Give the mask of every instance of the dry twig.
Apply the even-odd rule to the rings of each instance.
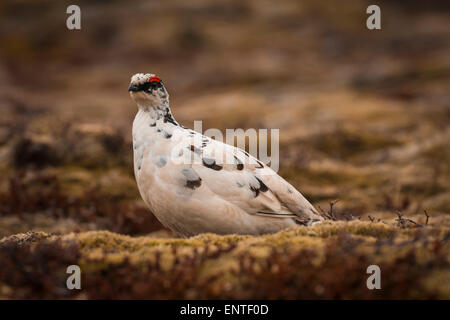
[[[408,218],[403,218],[402,212],[398,211],[396,213],[398,217],[396,220],[398,222],[398,226],[401,228],[406,228],[408,227],[407,223],[410,223],[417,227],[423,227],[425,226],[413,220]]]
[[[424,213],[426,217],[425,225],[428,225],[429,219],[430,217],[426,210],[424,210]]]

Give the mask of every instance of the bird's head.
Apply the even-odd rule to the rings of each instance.
[[[169,96],[160,78],[154,74],[148,74],[139,73],[132,76],[129,88],[128,89],[132,98],[137,104],[140,107],[156,107],[161,106],[168,103]]]

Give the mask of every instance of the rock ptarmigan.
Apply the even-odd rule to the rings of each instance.
[[[179,235],[186,237],[208,232],[219,234],[240,234],[257,235],[276,232],[280,230],[297,224],[310,225],[323,220],[314,207],[292,186],[271,169],[243,150],[210,138],[182,126],[174,119],[169,106],[169,96],[160,78],[153,74],[140,74],[133,75],[128,91],[139,108],[133,123],[134,170],[139,191],[144,201],[161,223]]]

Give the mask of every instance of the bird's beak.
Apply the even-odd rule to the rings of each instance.
[[[134,84],[131,84],[128,89],[129,92],[135,92],[139,91],[139,87]]]

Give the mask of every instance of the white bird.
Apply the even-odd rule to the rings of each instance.
[[[291,185],[271,169],[241,149],[212,139],[178,124],[172,115],[169,105],[169,96],[160,78],[153,74],[139,74],[132,76],[128,91],[139,108],[133,123],[134,170],[139,191],[146,204],[162,224],[181,236],[187,237],[207,232],[219,234],[238,234],[257,235],[276,232],[280,230],[297,224],[310,225],[323,220],[314,207]]]

